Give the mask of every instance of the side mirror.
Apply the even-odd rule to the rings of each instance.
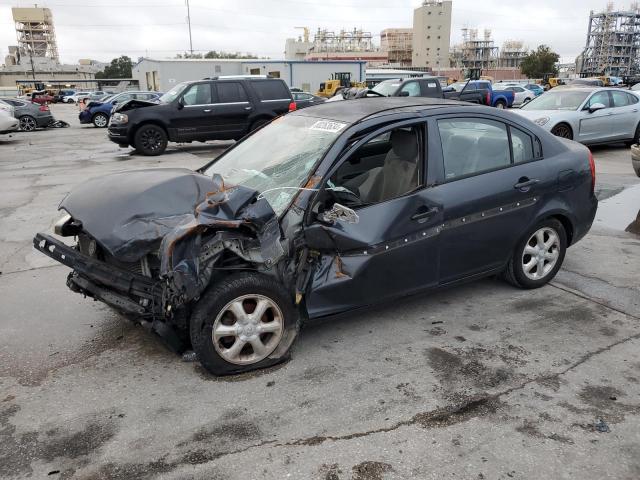
[[[177,107],[179,111],[180,110],[183,109],[185,105],[184,102],[183,98],[180,98],[177,103]]]
[[[593,113],[599,110],[605,109],[606,107],[604,104],[600,103],[596,103],[592,105],[591,105],[588,109],[590,113]]]
[[[359,217],[356,212],[352,209],[342,205],[338,203],[335,203],[329,211],[322,214],[320,218],[325,223],[333,224],[337,221],[348,223],[355,224],[359,222]]]
[[[400,91],[402,92],[399,92],[398,96],[401,97],[409,97],[409,92],[405,91]]]

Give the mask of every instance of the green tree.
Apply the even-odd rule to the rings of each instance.
[[[132,78],[132,61],[130,57],[124,55],[117,58],[113,59],[109,65],[105,67],[103,71],[96,73],[95,78],[99,79],[104,78]]]
[[[204,58],[211,59],[252,59],[257,57],[253,54],[247,53],[243,53],[237,52],[233,53],[218,51],[213,50],[208,52],[204,56]]]
[[[536,51],[532,51],[525,57],[520,66],[521,72],[529,78],[543,78],[547,74],[557,75],[558,71],[556,65],[559,59],[559,55],[551,50],[547,45],[539,45]]]

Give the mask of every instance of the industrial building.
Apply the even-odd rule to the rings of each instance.
[[[60,63],[52,12],[47,8],[11,8],[16,29],[17,45],[8,46],[9,53],[4,60],[4,66],[0,66],[0,88],[5,95],[17,93],[16,86],[17,81],[30,79],[34,82],[55,82],[59,79],[65,82],[64,86],[75,86],[74,81],[83,81],[82,86],[87,87],[96,86],[85,82],[94,78],[97,72],[103,70],[106,64],[89,60],[82,60],[76,65],[66,65]]]
[[[413,38],[413,28],[389,28],[382,30],[380,35],[381,39],[381,50],[387,55],[387,63],[394,66],[407,67],[412,66]]]
[[[630,10],[614,11],[613,3],[609,3],[606,11],[598,13],[590,12],[587,41],[582,57],[580,74],[584,77],[604,75],[619,76],[636,75],[640,73],[640,9],[637,3],[632,4]]]
[[[361,82],[365,80],[365,67],[367,62],[358,60],[342,61],[312,61],[247,59],[157,59],[143,58],[138,64],[133,67],[132,77],[139,82],[140,88],[158,91],[168,91],[180,82],[196,80],[208,77],[234,75],[270,75],[277,78],[282,78],[289,86],[312,92],[317,91],[321,83],[337,72],[349,72],[353,81]]]
[[[449,66],[449,54],[452,12],[452,0],[424,0],[421,6],[414,10],[412,51],[413,57],[412,66],[427,67],[435,72],[441,68]]]
[[[500,47],[498,58],[498,68],[519,68],[525,58],[528,54],[528,49],[524,46],[524,42],[517,40],[509,40],[503,43],[502,49]]]
[[[18,51],[30,57],[48,58],[54,62],[59,64],[59,58],[52,13],[49,8],[12,8],[12,13],[17,35],[18,45]]]

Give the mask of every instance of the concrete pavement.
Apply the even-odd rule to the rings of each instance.
[[[170,166],[197,167],[227,146],[219,143],[172,146],[169,155],[142,158],[107,141],[105,131],[77,125],[73,106],[54,105],[53,114],[73,124],[69,129],[21,133],[0,141],[0,294],[4,308],[0,317],[0,478],[115,479],[444,479],[640,479],[640,234],[624,231],[639,215],[640,182],[631,169],[628,149],[620,147],[595,148],[600,197],[605,198],[591,234],[569,250],[563,268],[553,284],[535,291],[519,291],[500,281],[488,279],[366,311],[311,323],[302,331],[290,362],[268,371],[228,378],[215,378],[167,351],[153,335],[121,318],[105,306],[70,292],[65,285],[67,270],[31,249],[32,234],[51,228],[58,202],[71,187],[86,178],[124,169]]]

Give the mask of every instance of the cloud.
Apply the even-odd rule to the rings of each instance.
[[[412,26],[413,10],[421,0],[328,0],[320,2],[312,0],[236,0],[232,2],[210,2],[206,0],[190,0],[193,44],[195,50],[205,52],[209,50],[241,51],[274,58],[283,57],[285,39],[302,34],[294,27],[307,26],[313,32],[319,27],[336,31],[358,27],[377,36],[382,29],[392,27],[408,27]],[[114,0],[109,4],[94,0],[55,0],[38,4],[51,8],[54,18],[60,55],[63,62],[74,63],[80,58],[92,58],[107,61],[123,53],[135,59],[141,56],[172,57],[189,49],[189,38],[186,20],[187,13],[184,0]],[[453,0],[452,43],[460,43],[462,27],[490,29],[498,46],[506,40],[523,40],[531,49],[542,43],[549,45],[566,60],[571,60],[584,49],[590,10],[602,10],[605,6],[604,0],[537,0],[533,2],[506,2],[495,0]],[[7,55],[7,46],[16,44],[9,0],[0,0],[0,56]],[[32,6],[31,2],[21,0],[18,6]]]

